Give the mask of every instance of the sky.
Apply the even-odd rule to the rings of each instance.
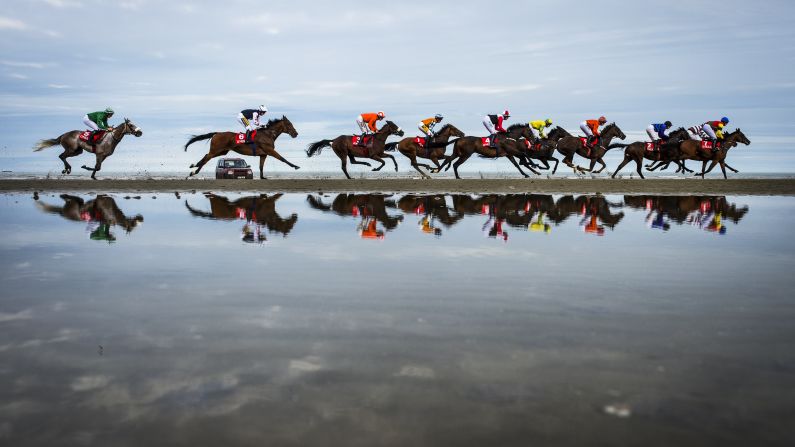
[[[795,156],[791,155],[795,134],[795,30],[791,26],[795,3],[784,1],[671,1],[663,3],[612,1],[504,1],[499,3],[450,1],[369,3],[348,1],[237,2],[46,0],[5,0],[0,16],[0,169],[40,172],[61,170],[57,147],[35,155],[30,149],[36,141],[82,127],[83,114],[110,106],[116,110],[116,121],[126,116],[143,129],[144,137],[123,141],[103,171],[182,171],[203,155],[207,145],[181,149],[191,134],[239,128],[235,118],[240,109],[266,104],[272,116],[288,115],[300,137],[278,141],[278,151],[308,171],[337,170],[338,161],[330,151],[308,160],[302,150],[313,141],[355,131],[357,114],[382,110],[412,136],[420,119],[439,113],[468,134],[482,135],[482,116],[509,108],[512,122],[549,118],[573,132],[581,121],[603,115],[619,124],[630,140],[644,139],[647,124],[671,119],[675,126],[688,126],[727,115],[752,140],[752,146],[735,150],[740,170],[760,172],[795,172]],[[507,162],[478,160],[480,164],[508,169]],[[614,150],[606,161],[613,168],[622,154]],[[269,160],[268,171],[287,168]],[[92,162],[92,155],[81,155],[80,162]]]

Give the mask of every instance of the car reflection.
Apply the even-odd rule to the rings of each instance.
[[[60,206],[47,203],[35,196],[34,199],[37,207],[45,213],[59,215],[65,219],[80,222],[86,222],[88,235],[91,240],[99,240],[111,243],[116,241],[116,235],[111,231],[114,226],[120,227],[128,234],[134,230],[145,219],[139,214],[128,218],[121,210],[113,197],[101,194],[87,201],[80,197],[61,193],[60,197],[64,203]]]
[[[241,220],[245,222],[241,230],[241,238],[244,242],[253,243],[262,243],[267,240],[266,233],[276,233],[286,237],[294,227],[298,219],[298,215],[294,213],[287,218],[281,217],[275,208],[275,204],[284,194],[278,194],[272,195],[262,194],[258,196],[247,196],[232,200],[224,196],[206,192],[205,196],[209,201],[210,211],[204,211],[192,206],[185,199],[185,206],[194,217],[228,221]]]
[[[355,194],[343,193],[337,195],[330,204],[326,203],[324,195],[308,195],[306,201],[311,208],[324,212],[330,212],[341,216],[358,218],[362,219],[355,229],[363,239],[383,239],[388,231],[394,230],[403,221],[404,216],[397,214],[390,214],[387,209],[396,209],[396,204],[391,195],[375,194]],[[380,222],[381,227],[377,226]]]
[[[724,222],[729,221],[737,225],[749,211],[749,206],[739,206],[734,203],[730,203],[724,196],[624,196],[624,202],[627,207],[647,211],[646,221],[649,228],[669,231],[672,222],[678,225],[690,225],[711,232],[723,235],[728,231]]]

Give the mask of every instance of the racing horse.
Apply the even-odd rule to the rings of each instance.
[[[307,146],[306,153],[308,157],[319,155],[324,147],[330,147],[341,160],[341,166],[342,170],[348,179],[352,179],[347,170],[347,160],[349,159],[352,164],[359,164],[371,166],[368,162],[361,162],[356,160],[355,157],[363,157],[372,159],[382,163],[377,167],[372,169],[372,171],[379,171],[385,164],[383,157],[391,158],[394,164],[396,173],[398,169],[396,160],[392,155],[384,153],[386,139],[391,135],[403,136],[405,132],[401,128],[391,121],[387,121],[377,132],[370,137],[372,139],[370,144],[365,146],[353,145],[353,139],[357,137],[350,135],[341,135],[332,140],[326,139],[315,142]]]
[[[571,135],[559,126],[556,126],[545,139],[531,140],[533,139],[525,140],[528,142],[525,146],[524,155],[529,159],[538,159],[544,166],[539,168],[546,170],[550,169],[549,161],[554,161],[554,167],[551,174],[555,174],[559,163],[559,160],[553,156],[557,145],[558,141],[565,136]]]
[[[734,132],[726,133],[718,148],[715,150],[701,148],[701,142],[696,140],[688,140],[681,143],[680,148],[681,154],[680,159],[690,159],[702,161],[702,172],[693,175],[704,178],[705,174],[709,173],[716,165],[720,165],[724,178],[727,179],[726,166],[738,173],[738,171],[728,166],[725,162],[726,157],[729,149],[736,146],[740,143],[746,145],[750,145],[750,141],[738,127]],[[707,170],[706,166],[709,161],[713,162]]]
[[[444,157],[447,146],[457,140],[450,141],[450,137],[465,137],[464,133],[451,124],[446,124],[430,139],[426,138],[426,144],[425,148],[421,147],[414,137],[405,138],[399,142],[394,142],[386,144],[384,150],[389,151],[398,150],[410,160],[412,167],[420,173],[424,179],[431,177],[418,168],[423,167],[427,169],[432,173],[438,172],[440,168],[439,159]],[[421,164],[417,163],[417,157],[429,159],[437,166],[434,168],[426,164]]]
[[[210,150],[198,163],[189,165],[191,169],[196,168],[188,176],[195,176],[206,163],[213,158],[224,155],[231,151],[250,156],[259,156],[260,179],[265,179],[263,171],[266,158],[270,155],[297,170],[301,168],[288,161],[275,150],[275,141],[283,132],[295,138],[299,135],[290,120],[283,115],[281,118],[272,119],[266,124],[257,129],[252,142],[238,143],[237,132],[212,132],[201,135],[195,135],[183,146],[186,152],[188,146],[195,142],[210,139]]]
[[[647,150],[647,142],[639,141],[628,144],[618,143],[611,144],[608,148],[625,147],[624,158],[612,175],[613,179],[623,167],[632,161],[636,162],[636,170],[642,180],[645,178],[642,173],[642,160],[645,158],[655,161],[675,161],[682,169],[682,162],[678,160],[679,150],[678,152],[679,143],[689,138],[687,132],[684,128],[680,127],[669,135],[668,141],[660,142],[655,151],[651,151]]]
[[[622,140],[626,138],[625,134],[621,130],[615,123],[609,123],[603,130],[598,138],[597,144],[591,147],[586,147],[580,137],[570,136],[563,137],[558,142],[557,149],[564,157],[562,162],[573,169],[575,173],[580,173],[589,172],[598,173],[605,169],[606,165],[602,158],[610,147],[610,141],[617,137]],[[575,154],[579,155],[590,160],[590,167],[585,169],[573,163],[573,158]],[[594,166],[597,161],[603,166],[599,170],[593,171]]]
[[[75,130],[67,132],[54,139],[50,139],[42,140],[34,146],[34,151],[37,152],[49,147],[60,145],[64,148],[64,152],[58,157],[63,161],[64,167],[62,174],[71,174],[71,166],[66,159],[80,154],[84,151],[94,153],[96,158],[95,166],[92,169],[84,165],[81,168],[92,171],[91,178],[96,180],[96,174],[101,168],[102,162],[108,157],[114,153],[115,149],[125,135],[131,134],[139,138],[142,134],[142,130],[136,125],[132,123],[129,119],[125,118],[122,124],[105,133],[96,144],[91,144],[78,138],[85,131]]]
[[[471,136],[462,137],[455,140],[452,154],[446,157],[439,170],[443,169],[448,170],[452,165],[456,178],[460,179],[458,167],[471,157],[474,153],[478,153],[482,158],[492,158],[507,157],[516,168],[525,178],[530,177],[521,168],[516,158],[532,172],[537,175],[541,175],[529,165],[520,146],[525,144],[518,141],[522,139],[532,139],[532,132],[528,124],[514,124],[508,128],[506,133],[497,133],[497,147],[493,148],[484,144],[483,138]]]

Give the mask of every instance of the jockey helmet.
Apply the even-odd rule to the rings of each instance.
[[[266,113],[268,111],[265,105],[260,105],[258,109],[261,112]]]
[[[604,116],[600,116],[598,120],[600,124],[602,124],[606,123],[607,120],[606,119]]]
[[[509,110],[505,110],[503,113],[503,117],[507,119],[508,118],[510,117],[510,113]]]
[[[436,114],[434,118],[436,119],[434,120],[441,121],[443,118],[444,117],[440,114]]]
[[[672,123],[669,121],[665,121],[664,123],[666,127],[666,128],[670,128],[672,127]]]
[[[729,119],[727,117],[723,117],[721,120],[722,123],[727,124],[729,123]]]
[[[111,107],[107,107],[104,112],[108,114],[114,114],[114,111]]]
[[[383,119],[385,117],[385,113],[383,111],[379,111],[378,113],[377,111],[377,116],[379,119]]]
[[[545,125],[547,126],[551,126],[553,123],[553,121],[549,118],[545,120]]]

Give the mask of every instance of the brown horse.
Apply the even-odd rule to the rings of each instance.
[[[391,158],[394,164],[396,173],[398,169],[396,160],[392,155],[384,153],[386,139],[391,135],[403,136],[404,132],[396,124],[391,121],[387,121],[385,125],[372,136],[372,141],[371,145],[365,146],[354,146],[352,142],[353,135],[341,135],[332,140],[326,139],[311,144],[307,147],[306,152],[308,157],[320,154],[323,147],[331,147],[340,159],[342,170],[348,179],[352,179],[347,171],[347,160],[349,159],[352,164],[358,164],[371,166],[369,163],[356,161],[355,157],[363,157],[372,159],[381,163],[378,167],[372,169],[372,171],[379,171],[385,164],[383,157]]]
[[[96,222],[100,226],[91,232],[90,238],[96,240],[105,240],[112,243],[117,238],[110,232],[111,226],[119,226],[129,233],[145,220],[142,215],[138,214],[132,217],[125,216],[112,197],[105,195],[98,195],[93,199],[86,201],[81,197],[63,194],[59,196],[64,202],[63,206],[56,206],[37,200],[35,205],[43,212],[59,215],[65,219],[80,222]]]
[[[198,217],[217,220],[235,220],[244,219],[248,222],[253,222],[268,229],[268,232],[282,234],[285,238],[296,224],[298,217],[294,212],[289,218],[282,218],[275,209],[275,203],[284,195],[280,193],[272,195],[262,194],[255,196],[242,197],[232,201],[226,197],[208,192],[205,196],[209,201],[211,207],[209,212],[199,210],[190,206],[186,199],[185,206],[192,215]]]
[[[93,145],[79,139],[79,135],[84,131],[76,130],[67,132],[56,138],[52,139],[42,140],[35,146],[34,151],[39,151],[59,144],[64,148],[64,152],[58,157],[63,161],[64,167],[62,174],[71,174],[71,166],[65,159],[81,154],[84,150],[95,154],[96,160],[94,168],[90,168],[84,165],[80,167],[87,170],[92,171],[91,178],[96,180],[95,174],[101,169],[102,161],[114,153],[116,147],[121,141],[124,135],[131,134],[137,137],[142,136],[142,130],[128,119],[125,118],[122,124],[104,134],[99,142]]]
[[[525,144],[521,139],[532,139],[532,132],[528,124],[514,124],[508,128],[506,133],[497,133],[497,148],[484,146],[481,137],[467,136],[455,140],[452,154],[446,157],[439,169],[448,170],[452,164],[457,179],[461,178],[458,172],[458,167],[471,157],[474,153],[478,153],[482,158],[492,158],[507,157],[516,168],[525,178],[530,177],[521,168],[517,162],[516,157],[534,174],[541,175],[528,164],[521,147]]]
[[[678,149],[680,142],[689,138],[686,130],[681,127],[670,134],[667,142],[662,142],[655,151],[650,151],[646,150],[647,143],[640,141],[628,144],[618,143],[611,144],[608,148],[625,147],[624,158],[614,172],[611,178],[615,178],[618,173],[625,165],[634,160],[636,163],[636,170],[642,180],[645,178],[642,173],[642,160],[645,158],[654,161],[665,161],[671,159],[681,166],[681,162],[678,159],[679,152]]]
[[[418,168],[423,167],[427,169],[432,173],[439,172],[440,166],[438,159],[444,157],[447,146],[457,140],[449,141],[450,137],[465,137],[464,133],[451,124],[446,124],[429,142],[426,137],[426,147],[423,148],[416,142],[414,137],[405,138],[399,142],[386,143],[384,151],[392,151],[397,148],[403,155],[410,159],[412,167],[420,173],[423,178],[432,178]],[[437,166],[434,168],[426,164],[418,164],[416,158],[419,157],[429,159]]]
[[[607,167],[602,158],[610,147],[610,142],[614,137],[623,140],[627,137],[615,123],[609,123],[602,131],[597,144],[591,147],[586,147],[579,137],[569,136],[564,137],[559,140],[557,145],[557,149],[564,157],[563,162],[574,170],[575,173],[581,173],[588,172],[599,173]],[[579,155],[590,160],[590,165],[587,170],[573,163],[573,158],[575,154]],[[596,162],[599,162],[602,166],[599,170],[593,171]]]
[[[559,160],[553,156],[558,142],[562,137],[571,135],[559,126],[556,126],[553,130],[549,132],[547,138],[541,139],[529,139],[527,144],[525,145],[524,154],[528,159],[535,159],[540,160],[543,166],[534,165],[546,170],[550,168],[549,161],[554,161],[554,167],[551,174],[555,174],[559,163]]]
[[[297,170],[301,168],[289,162],[275,150],[275,141],[282,133],[286,133],[295,139],[298,134],[292,123],[284,115],[281,118],[272,119],[264,126],[257,129],[255,137],[251,143],[236,144],[238,132],[211,132],[206,134],[193,136],[184,146],[186,152],[189,145],[197,141],[211,139],[209,152],[197,163],[190,165],[190,169],[197,168],[188,175],[195,176],[209,160],[216,157],[226,155],[230,150],[248,156],[259,156],[260,179],[265,179],[263,171],[266,157],[270,155]]]
[[[681,143],[679,149],[681,153],[680,159],[689,159],[702,161],[702,172],[694,175],[704,178],[705,174],[710,172],[719,163],[725,180],[727,177],[725,160],[729,149],[736,146],[740,143],[746,145],[750,145],[750,141],[739,128],[733,132],[726,133],[717,150],[701,149],[701,142],[696,140],[688,140]],[[706,169],[706,164],[711,161],[710,169]],[[729,168],[736,172],[733,168]]]

